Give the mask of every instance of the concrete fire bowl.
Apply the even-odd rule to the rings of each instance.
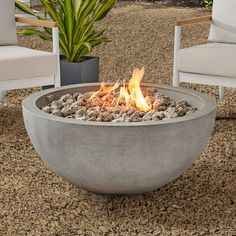
[[[197,107],[198,111],[193,114],[184,117],[163,121],[128,123],[118,123],[86,121],[80,121],[72,119],[63,118],[48,114],[39,109],[49,103],[49,95],[53,95],[56,100],[66,93],[93,91],[99,88],[100,84],[83,84],[52,89],[33,94],[24,100],[23,105],[23,112],[25,125],[29,136],[36,150],[49,167],[70,182],[82,188],[96,193],[113,194],[132,194],[148,192],[155,190],[175,179],[191,166],[200,155],[210,137],[215,120],[216,108],[215,102],[208,96],[195,91],[180,88],[165,86],[143,85],[143,87],[158,87],[162,93],[174,99],[183,99],[193,106]]]

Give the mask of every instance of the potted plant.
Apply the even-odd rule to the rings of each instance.
[[[35,17],[41,20],[44,20],[49,18],[59,23],[59,42],[61,54],[61,59],[60,63],[61,67],[61,84],[64,85],[81,83],[98,82],[99,66],[99,58],[87,56],[92,50],[96,46],[104,42],[109,42],[110,40],[103,36],[105,29],[101,30],[96,30],[94,25],[96,21],[102,20],[114,6],[117,0],[41,0],[44,10],[43,14],[39,15],[35,13],[32,8],[18,0],[16,0],[16,7],[22,11]],[[21,34],[30,36],[34,35],[38,36],[44,40],[52,41],[52,32],[50,28],[44,28],[42,31],[34,28],[27,28],[22,31]]]

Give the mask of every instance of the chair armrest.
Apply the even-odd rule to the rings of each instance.
[[[58,27],[58,23],[56,22],[49,21],[43,20],[34,19],[30,18],[21,17],[17,17],[15,18],[16,22],[17,22],[29,24],[36,26],[42,27],[46,27],[53,28]]]
[[[212,16],[210,15],[206,16],[204,16],[192,18],[179,20],[176,21],[176,26],[181,26],[194,24],[208,22],[212,20]]]
[[[56,22],[35,19],[22,17],[15,17],[15,21],[17,22],[24,23],[36,26],[43,27],[47,27],[52,28],[53,46],[53,53],[55,53],[59,55],[59,37],[58,28],[59,24]]]

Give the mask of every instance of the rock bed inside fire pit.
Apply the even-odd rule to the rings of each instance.
[[[152,121],[167,120],[183,116],[194,113],[197,109],[191,106],[186,101],[180,100],[176,101],[162,94],[156,89],[149,88],[144,93],[147,98],[148,95],[148,101],[150,108],[147,112],[136,108],[135,105],[129,104],[127,105],[124,98],[119,98],[119,93],[114,91],[110,93],[99,92],[98,91],[94,97],[94,92],[67,94],[63,95],[59,100],[54,100],[52,95],[48,98],[52,101],[46,106],[42,107],[42,110],[50,114],[61,117],[74,119],[88,121],[113,122],[139,122]]]

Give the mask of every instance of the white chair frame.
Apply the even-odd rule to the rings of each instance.
[[[181,20],[176,21],[175,31],[174,50],[174,55],[173,76],[173,86],[179,86],[180,82],[196,83],[199,84],[210,85],[219,86],[219,94],[220,100],[224,100],[224,89],[225,87],[229,87],[236,88],[236,78],[232,78],[219,76],[215,76],[200,74],[188,73],[179,71],[178,68],[178,59],[179,51],[181,48],[181,32],[182,26],[187,25],[201,23],[205,22],[209,22],[213,19],[212,18],[211,16],[202,16],[204,17],[199,17]]]
[[[15,79],[3,81],[0,81],[0,101],[3,101],[5,92],[7,90],[9,90],[27,88],[41,86],[51,85],[55,85],[55,87],[61,87],[60,68],[59,46],[59,42],[58,23],[56,22],[46,21],[28,18],[20,17],[16,17],[16,22],[19,23],[28,24],[36,26],[44,27],[48,27],[52,28],[53,46],[53,53],[58,55],[57,56],[58,60],[57,63],[58,65],[56,74],[41,77],[43,76],[37,77],[37,76],[29,78]]]

